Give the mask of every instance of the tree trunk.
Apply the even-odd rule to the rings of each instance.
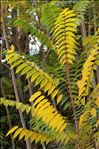
[[[10,48],[7,36],[6,27],[5,18],[4,13],[4,9],[2,3],[1,5],[1,19],[3,30],[3,34],[6,45],[6,47],[9,51]],[[15,76],[14,71],[15,70],[11,69],[11,73],[13,85],[16,99],[17,102],[20,102],[18,91],[17,89]],[[19,109],[19,114],[21,122],[23,128],[27,128],[26,127],[23,115],[21,111]],[[31,149],[31,147],[29,141],[26,141],[26,143],[27,149]]]
[[[81,25],[81,30],[82,38],[85,39],[83,38],[87,37],[86,28],[84,20]]]
[[[20,97],[21,100],[23,101],[24,98],[22,86],[21,78],[19,74],[17,74],[18,86],[18,90]]]

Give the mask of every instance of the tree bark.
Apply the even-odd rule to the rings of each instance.
[[[9,50],[10,49],[9,42],[7,37],[6,26],[4,12],[4,8],[1,2],[1,19],[3,30],[3,34],[6,45],[6,48]],[[20,102],[18,91],[17,89],[15,76],[14,71],[15,70],[11,69],[11,73],[13,85],[16,99],[17,102]],[[21,111],[19,109],[19,114],[21,122],[23,128],[27,128],[26,127],[23,115]],[[31,147],[29,141],[26,141],[26,143],[27,149],[31,149]]]
[[[18,89],[19,95],[21,100],[23,101],[24,97],[22,86],[22,83],[21,78],[19,74],[17,74],[18,85]]]
[[[81,30],[82,38],[85,39],[83,38],[87,37],[86,28],[84,20],[81,25]]]

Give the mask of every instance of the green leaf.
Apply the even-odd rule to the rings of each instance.
[[[31,82],[35,81],[36,79],[39,75],[39,73],[37,71],[36,73],[32,75],[31,80]]]
[[[26,67],[22,70],[21,75],[23,75],[28,72],[31,68],[32,67],[28,66]]]
[[[11,67],[11,69],[12,69],[23,62],[22,58],[21,60],[20,58],[19,60],[13,63]]]
[[[31,71],[27,72],[26,79],[27,79],[33,75],[36,71],[34,70],[29,70]]]
[[[36,79],[35,86],[36,86],[41,83],[41,82],[44,78],[41,76],[40,76]]]
[[[23,63],[17,68],[16,73],[20,72],[23,68],[27,66],[27,63]]]
[[[30,112],[31,108],[31,107],[27,105],[26,110],[27,114]]]

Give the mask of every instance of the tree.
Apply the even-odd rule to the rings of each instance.
[[[47,56],[49,63],[45,65],[41,65],[29,60],[24,56],[18,52],[15,52],[15,49],[13,45],[8,49],[6,59],[11,66],[11,70],[16,69],[16,73],[20,73],[20,75],[26,75],[26,79],[30,78],[31,84],[33,81],[34,94],[30,97],[29,101],[32,105],[25,104],[19,101],[16,102],[11,100],[7,100],[1,97],[1,104],[4,104],[6,106],[14,106],[22,112],[26,111],[27,115],[31,110],[32,117],[30,122],[32,126],[32,130],[16,126],[9,130],[8,135],[14,132],[14,140],[19,134],[19,139],[22,139],[25,135],[25,140],[30,139],[31,143],[35,140],[36,143],[40,142],[44,142],[48,143],[56,140],[60,147],[65,147],[70,148],[70,147],[79,149],[90,148],[98,148],[97,131],[99,122],[98,120],[99,94],[98,92],[99,90],[98,78],[95,78],[96,70],[99,64],[99,60],[98,56],[99,52],[99,28],[94,35],[86,37],[82,35],[85,38],[83,44],[84,48],[78,49],[80,39],[78,42],[77,39],[78,34],[77,30],[81,23],[82,9],[80,15],[78,12],[76,6],[71,11],[69,8],[65,8],[64,9],[65,5],[61,7],[58,2],[53,2],[45,5],[44,10],[42,14],[41,22],[42,26],[45,26],[45,29],[39,28],[41,29],[36,28],[35,23],[33,26],[24,20],[20,19],[16,20],[14,24],[21,28],[25,32],[29,32],[39,39],[42,44],[46,44],[47,48],[51,50]],[[48,7],[50,10],[50,6],[54,8],[48,14]],[[50,62],[54,67],[49,66]],[[56,57],[54,60],[52,56]],[[51,19],[50,15],[53,14]]]

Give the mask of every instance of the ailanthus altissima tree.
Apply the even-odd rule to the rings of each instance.
[[[22,27],[24,31],[29,31],[42,40],[39,41],[50,43],[45,45],[49,47],[47,48],[52,48],[57,56],[57,61],[56,68],[50,68],[49,73],[42,68],[34,62],[29,60],[23,55],[16,51],[14,45],[11,45],[10,49],[7,49],[6,61],[10,66],[11,71],[14,69],[16,74],[18,74],[21,76],[25,76],[25,78],[30,80],[36,90],[31,96],[28,100],[28,104],[3,98],[0,99],[0,104],[7,106],[16,107],[16,109],[27,114],[31,113],[32,117],[30,123],[33,129],[23,128],[17,125],[12,128],[8,132],[6,136],[13,134],[13,138],[14,140],[17,136],[19,140],[21,139],[28,140],[32,143],[33,141],[42,143],[46,142],[46,144],[55,141],[58,143],[61,148],[88,149],[96,148],[97,149],[99,145],[98,140],[98,130],[99,122],[98,118],[99,98],[99,86],[98,81],[94,85],[95,73],[99,64],[99,29],[92,35],[85,38],[83,43],[84,49],[78,56],[79,50],[79,44],[80,44],[77,40],[77,28],[80,23],[79,23],[78,15],[76,18],[76,6],[74,10],[66,8],[59,9],[57,5],[55,8],[56,14],[52,16],[54,20],[47,22],[47,18],[45,14],[47,6],[45,6],[45,11],[42,15],[42,23],[49,31],[49,35],[47,38],[46,34],[40,31],[36,32],[37,29],[24,21],[19,19],[13,24]],[[42,33],[40,38],[38,35],[40,35],[40,32]],[[48,21],[52,18],[48,17]],[[50,4],[53,6],[54,2]],[[44,18],[46,22],[43,22]]]

